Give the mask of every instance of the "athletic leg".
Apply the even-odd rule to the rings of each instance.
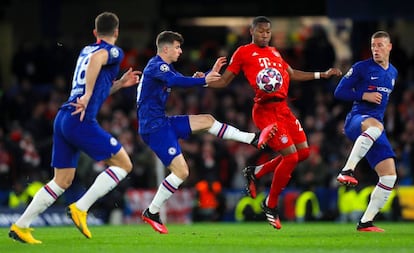
[[[232,140],[248,144],[251,144],[257,148],[261,149],[267,144],[268,140],[272,138],[276,130],[276,126],[272,125],[262,131],[258,133],[254,133],[246,132],[242,131],[235,127],[218,121],[210,114],[204,114],[202,115],[190,115],[189,117],[190,125],[192,132],[196,133],[200,131],[206,131],[222,139],[228,140]]]
[[[344,167],[340,173],[337,177],[337,181],[342,184],[347,185],[354,186],[358,184],[358,180],[354,178],[353,173],[357,164],[367,153],[370,149],[374,143],[381,135],[383,131],[383,127],[381,123],[377,120],[373,118],[366,118],[360,123],[362,132],[355,141],[349,156]],[[358,124],[360,118],[356,117],[355,122],[350,123],[355,125]]]
[[[23,242],[31,244],[37,244],[42,242],[33,238],[30,231],[31,231],[30,226],[34,219],[35,219],[57,200],[57,199],[70,185],[75,175],[75,171],[74,167],[69,169],[55,169],[55,174],[54,178],[41,188],[34,196],[32,200],[24,212],[19,218],[12,226],[9,233],[9,236],[14,239]]]

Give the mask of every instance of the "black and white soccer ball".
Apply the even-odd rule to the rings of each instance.
[[[283,83],[283,79],[282,76],[278,70],[274,68],[265,68],[258,73],[256,78],[256,82],[259,89],[267,93],[271,93],[276,91],[279,90]]]

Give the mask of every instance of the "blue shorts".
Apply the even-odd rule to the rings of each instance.
[[[378,139],[374,143],[370,149],[365,156],[372,169],[374,169],[377,164],[382,161],[389,158],[395,158],[395,154],[389,141],[384,130]],[[362,122],[370,116],[368,115],[353,115],[349,114],[346,118],[344,127],[345,133],[348,138],[354,142],[361,134],[361,126]]]
[[[66,108],[59,110],[54,121],[54,127],[53,142],[51,166],[57,168],[76,168],[79,159],[80,151],[82,151],[97,161],[105,160],[118,153],[122,146],[115,138],[99,126],[98,122],[95,120],[91,121],[85,120],[81,122],[79,119],[79,115],[71,115],[72,110]]]
[[[171,164],[171,162],[174,158],[182,153],[178,140],[180,139],[188,139],[192,132],[189,121],[189,117],[186,115],[181,116],[173,116],[167,118],[167,124],[161,127],[154,132],[145,134],[141,134],[142,139],[155,153],[159,157],[163,164],[167,167]]]

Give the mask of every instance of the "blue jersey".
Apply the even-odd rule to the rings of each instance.
[[[157,55],[150,59],[143,71],[140,82],[137,88],[137,116],[139,123],[139,132],[142,134],[150,133],[154,132],[167,124],[167,117],[165,113],[166,103],[171,91],[171,88],[176,87],[184,87],[201,86],[205,85],[205,78],[196,78],[183,76],[182,74],[175,70],[171,64],[167,64],[160,56]]]
[[[372,58],[355,63],[345,76],[340,81],[336,89],[334,94],[337,99],[348,101],[354,101],[352,109],[350,113],[352,115],[366,115],[375,118],[381,122],[383,122],[384,113],[391,93],[394,87],[398,73],[395,67],[390,62],[388,69],[385,69],[377,63]],[[361,100],[364,92],[380,92],[382,95],[382,100],[380,104],[376,104]]]
[[[110,89],[118,74],[119,73],[120,63],[124,56],[123,50],[114,45],[109,44],[100,39],[97,43],[86,46],[81,51],[78,57],[72,81],[72,87],[69,99],[62,107],[71,107],[70,102],[76,102],[77,98],[85,94],[86,81],[85,74],[91,54],[102,49],[107,50],[109,56],[106,65],[102,66],[96,81],[93,92],[85,112],[85,120],[94,120],[96,117],[101,106],[110,94]]]
[[[83,48],[78,58],[74,73],[71,93],[67,102],[62,106],[57,115],[54,122],[54,128],[52,154],[52,159],[51,166],[57,168],[76,168],[79,159],[80,151],[82,151],[97,161],[105,160],[118,153],[122,146],[116,139],[99,125],[96,119],[97,114],[101,106],[110,94],[110,89],[118,74],[120,63],[123,57],[123,52],[119,47],[109,44],[101,40],[96,43]],[[101,49],[107,50],[109,55],[107,63],[102,67],[97,77],[93,92],[87,107],[84,120],[80,121],[80,114],[70,115],[76,108],[69,103],[74,102],[85,93],[85,89],[86,83],[85,74],[91,54]]]

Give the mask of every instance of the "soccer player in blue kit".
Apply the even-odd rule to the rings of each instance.
[[[356,186],[358,182],[353,173],[358,162],[365,156],[370,165],[377,173],[379,180],[373,191],[367,208],[360,220],[357,226],[357,231],[376,232],[384,232],[384,230],[372,224],[376,215],[385,204],[395,184],[397,178],[394,152],[384,130],[383,118],[390,95],[394,87],[398,72],[394,66],[389,62],[389,58],[392,47],[389,34],[383,31],[378,31],[371,36],[371,44],[372,58],[355,63],[347,73],[340,81],[336,89],[334,94],[337,99],[348,101],[354,101],[353,106],[346,118],[344,128],[346,136],[355,143],[354,144],[345,166],[337,177],[338,182],[345,185]]]
[[[142,77],[137,89],[137,116],[139,123],[139,133],[146,144],[153,150],[163,163],[171,172],[160,185],[150,205],[142,214],[142,219],[152,226],[154,230],[164,234],[169,232],[160,219],[159,212],[162,204],[174,194],[182,183],[189,175],[189,169],[181,150],[178,139],[185,139],[195,132],[207,132],[223,139],[235,140],[262,148],[273,135],[275,130],[273,125],[270,125],[259,134],[243,132],[232,126],[218,122],[211,114],[166,116],[165,112],[166,102],[173,87],[203,87],[220,78],[219,70],[225,63],[225,57],[219,57],[209,73],[196,72],[193,77],[185,76],[175,70],[172,64],[177,61],[182,52],[181,46],[184,40],[181,34],[170,31],[163,31],[156,37],[157,55],[150,59],[143,71]]]
[[[79,159],[80,151],[84,152],[97,161],[104,160],[109,167],[98,175],[95,181],[83,196],[76,202],[71,204],[67,209],[67,213],[81,233],[87,238],[93,237],[87,226],[87,211],[97,199],[103,196],[114,188],[132,170],[132,163],[126,151],[116,139],[99,126],[96,117],[101,106],[108,96],[121,88],[130,86],[139,82],[139,71],[127,70],[119,80],[115,80],[119,73],[120,63],[124,55],[122,49],[115,45],[119,32],[119,20],[115,13],[104,12],[96,16],[94,34],[98,41],[83,48],[79,55],[74,73],[71,93],[67,102],[62,105],[54,121],[52,160],[51,164],[54,168],[54,178],[38,191],[29,205],[16,222],[10,227],[9,236],[13,239],[24,243],[37,244],[42,242],[32,237],[30,225],[34,219],[56,201],[71,184],[75,175],[75,170]]]

